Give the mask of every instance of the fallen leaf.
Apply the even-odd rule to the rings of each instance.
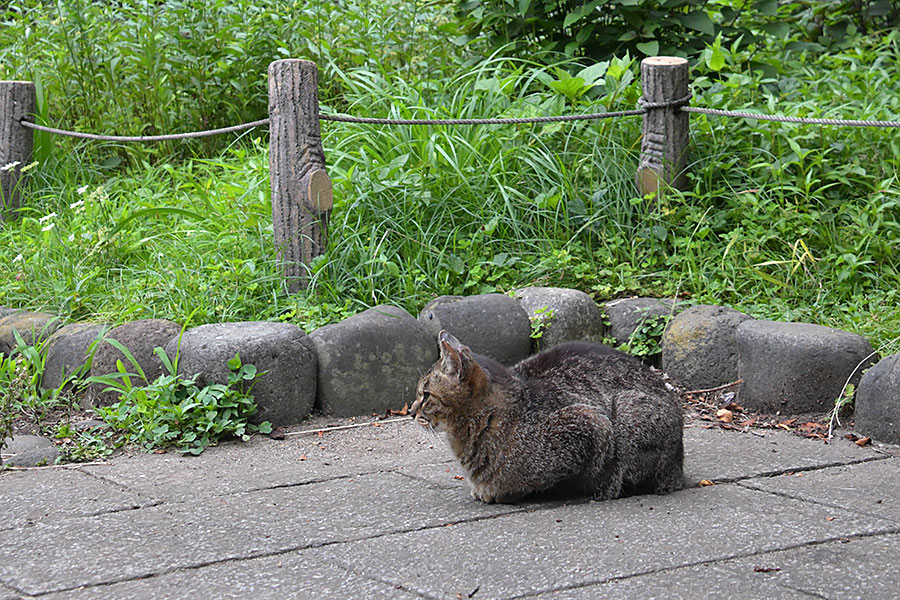
[[[372,426],[375,427],[381,427],[384,426],[380,423],[372,423]]]
[[[453,478],[457,480],[464,480],[464,477],[462,476],[457,475],[453,477]]]
[[[706,479],[702,479],[698,484],[699,487],[704,487],[716,485],[713,481]]]
[[[861,447],[865,446],[871,443],[871,438],[867,436],[859,439],[854,442],[857,445]]]
[[[793,419],[789,419],[781,423],[778,424],[781,425],[789,426],[796,422],[798,420],[795,418],[791,418]]]
[[[730,402],[724,406],[724,408],[733,412],[741,412],[743,411],[743,407],[738,404],[734,402]]]
[[[409,414],[409,407],[407,402],[402,409],[398,410],[390,410],[389,413],[392,416],[405,416]]]
[[[721,421],[727,423],[731,423],[733,420],[733,411],[726,409],[719,409],[716,413],[716,417]]]
[[[819,430],[824,429],[825,425],[815,422],[808,422],[797,426],[798,429],[803,432],[810,433]]]
[[[828,516],[830,517],[826,517],[826,521],[834,521],[835,519],[835,517],[833,516]]]
[[[849,440],[855,442],[860,439],[859,436],[856,435],[852,433],[846,433],[844,437]]]
[[[305,455],[301,455],[298,460],[301,461],[305,461],[307,460],[307,456]]]
[[[783,423],[778,423],[776,426],[776,428],[781,428],[787,431],[791,431],[790,427],[787,424]]]
[[[322,431],[318,431],[317,434],[318,437],[322,437],[324,436],[324,432]]]
[[[774,567],[764,567],[760,566],[754,568],[754,571],[760,573],[764,573],[777,572],[781,570],[780,568]]]

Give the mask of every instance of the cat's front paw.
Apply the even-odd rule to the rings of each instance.
[[[489,504],[495,503],[497,500],[495,496],[485,490],[480,490],[473,488],[470,491],[471,497],[475,499]]]

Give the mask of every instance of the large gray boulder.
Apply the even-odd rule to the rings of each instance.
[[[745,320],[737,327],[736,338],[738,353],[738,375],[744,381],[739,390],[739,400],[742,405],[753,410],[769,412],[796,413],[826,412],[831,409],[848,379],[855,384],[866,364],[871,362],[872,347],[865,338],[849,332],[807,323],[790,323],[759,320]]]
[[[575,289],[548,287],[529,287],[517,290],[514,294],[532,323],[539,323],[542,327],[541,336],[533,340],[533,350],[545,349],[569,341],[601,341],[604,329],[602,313],[591,297],[585,293]]]
[[[531,325],[528,315],[517,300],[502,294],[485,294],[460,298],[443,296],[432,301],[423,309],[418,318],[425,326],[435,341],[441,329],[448,331],[474,352],[488,356],[504,364],[510,365],[529,356],[531,352]]]
[[[202,325],[188,330],[179,338],[171,339],[164,350],[172,360],[178,352],[178,372],[185,376],[200,375],[196,382],[201,386],[215,383],[227,384],[229,372],[227,364],[239,352],[242,364],[253,364],[260,374],[254,382],[251,392],[260,410],[250,420],[255,423],[269,421],[275,426],[286,426],[296,424],[307,418],[314,406],[317,380],[316,353],[313,341],[299,328],[289,323],[257,322],[234,322]]]
[[[324,412],[338,416],[365,415],[384,412],[389,409],[399,409],[415,400],[416,386],[420,377],[429,370],[439,356],[436,337],[421,323],[402,309],[392,306],[376,306],[338,323],[325,326],[309,334],[318,353],[318,383],[317,404]]]
[[[41,385],[44,389],[55,389],[60,387],[67,378],[86,365],[90,357],[92,346],[108,329],[107,325],[92,323],[72,323],[62,327],[50,336],[47,341],[45,362]]]
[[[148,381],[152,382],[163,374],[164,366],[154,352],[155,347],[165,348],[171,339],[180,333],[181,327],[173,322],[161,319],[148,319],[125,323],[110,330],[96,348],[90,372],[92,377],[117,373],[117,360],[121,360],[127,372],[135,374],[135,369],[124,355],[112,345],[108,343],[109,338],[116,340],[129,350],[145,374]],[[118,401],[118,394],[114,392],[103,392],[105,386],[94,384],[89,387],[82,404],[85,407],[110,405]]]
[[[688,389],[708,389],[735,381],[738,377],[738,362],[736,332],[738,325],[752,317],[731,308],[709,305],[699,305],[688,308],[673,318],[662,336],[662,367],[665,372]]]
[[[860,380],[856,393],[854,418],[856,431],[881,441],[900,445],[900,354],[895,354],[881,360],[867,371]]]
[[[47,338],[62,325],[63,321],[54,315],[43,312],[14,312],[0,318],[0,352],[7,355],[17,347],[14,331],[19,333],[26,345],[33,345]]]

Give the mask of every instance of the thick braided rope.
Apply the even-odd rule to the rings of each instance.
[[[118,136],[94,134],[62,130],[35,124],[21,119],[20,124],[28,128],[60,135],[82,139],[87,139],[101,141],[126,142],[149,142],[175,140],[204,137],[220,134],[235,132],[269,124],[268,118],[252,122],[219,129],[153,136]]]
[[[681,110],[685,112],[705,114],[720,116],[744,118],[780,122],[840,126],[893,128],[900,127],[900,121],[862,120],[825,119],[817,118],[805,118],[751,113],[745,112],[682,106]]]

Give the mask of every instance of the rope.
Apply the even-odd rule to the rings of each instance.
[[[692,97],[690,93],[682,98],[665,102],[645,102],[642,98],[638,99],[641,109],[576,115],[547,116],[520,118],[442,119],[394,119],[357,117],[346,115],[320,115],[320,120],[336,122],[383,125],[480,125],[548,123],[636,116],[641,115],[652,109],[679,107],[683,112],[782,122],[840,126],[895,128],[900,127],[900,121],[823,119],[817,118],[804,118],[761,114],[686,106]],[[21,119],[20,124],[25,127],[54,134],[89,140],[121,142],[151,142],[197,138],[240,131],[269,124],[269,119],[262,119],[257,121],[211,130],[152,136],[124,136],[102,135],[70,131],[43,126]]]
[[[239,131],[269,124],[269,118],[228,127],[211,130],[152,136],[123,136],[101,135],[56,129],[21,120],[20,124],[28,128],[60,135],[83,139],[119,142],[149,142],[174,140],[203,137]]]
[[[760,114],[737,111],[733,111],[682,106],[681,110],[685,112],[707,114],[711,115],[754,119],[781,122],[811,124],[840,126],[893,128],[900,127],[900,121],[862,120],[825,119],[815,118],[805,118]]]
[[[663,108],[667,108],[673,106],[678,106],[682,107],[687,104],[688,104],[692,97],[692,93],[688,92],[686,96],[675,100],[662,102],[646,102],[643,97],[638,98],[638,103],[644,110]]]
[[[577,115],[549,116],[521,118],[494,118],[472,119],[395,119],[355,117],[346,115],[320,115],[320,120],[365,124],[392,125],[482,125],[505,124],[520,124],[560,122],[583,120],[590,120],[641,115],[646,111],[642,109]]]

